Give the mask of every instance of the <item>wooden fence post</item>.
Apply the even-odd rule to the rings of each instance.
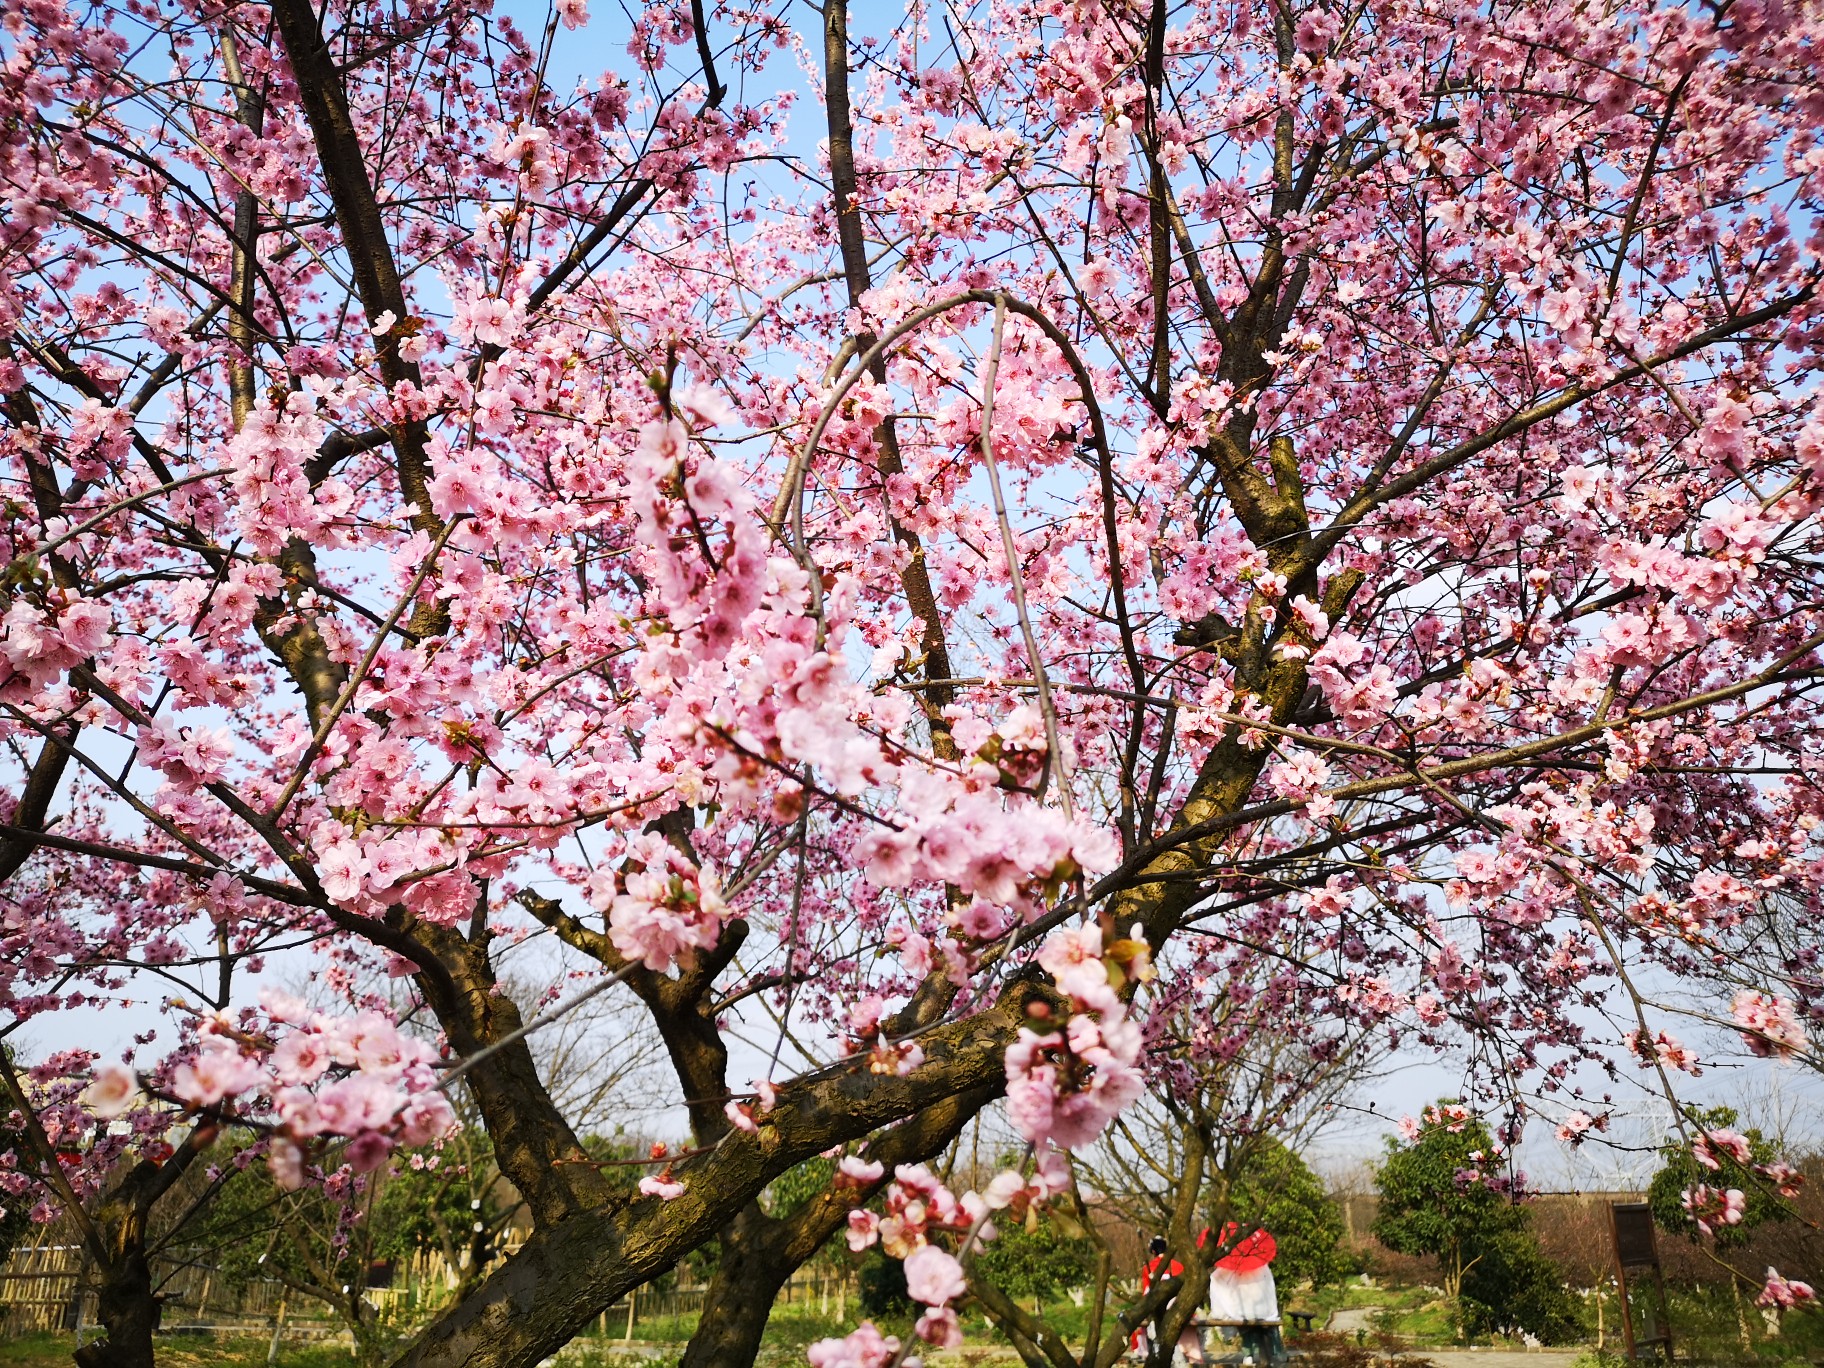
[[[282,1290],[275,1316],[274,1327],[269,1346],[267,1361],[269,1368],[276,1363],[284,1327],[288,1303],[289,1287]]]

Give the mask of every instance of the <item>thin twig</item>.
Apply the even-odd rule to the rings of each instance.
[[[1051,769],[1057,782],[1060,805],[1067,819],[1075,819],[1068,774],[1061,749],[1055,710],[1038,642],[1028,610],[1017,543],[1007,512],[998,467],[993,454],[992,429],[994,390],[1003,343],[1006,308],[1005,296],[996,294],[993,322],[992,345],[983,370],[982,389],[981,451],[1008,567],[1012,598],[1033,672],[1045,729]]]
[[[641,965],[635,960],[608,977],[559,1004],[507,1035],[455,1063],[438,1084],[438,1090],[445,1090],[466,1072],[484,1060],[542,1028],[553,1023],[622,980]]]
[[[468,514],[458,513],[445,524],[407,589],[401,596],[376,634],[358,667],[351,675],[340,695],[319,724],[295,768],[292,776],[267,815],[267,821],[275,821],[281,816],[308,776],[309,769],[336,723],[366,679],[376,657],[405,608],[413,602],[455,529],[467,518]]]

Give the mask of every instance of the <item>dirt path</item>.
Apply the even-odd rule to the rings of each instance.
[[[1533,1351],[1491,1350],[1427,1350],[1422,1355],[1441,1368],[1565,1368],[1577,1358],[1580,1350],[1546,1349]]]

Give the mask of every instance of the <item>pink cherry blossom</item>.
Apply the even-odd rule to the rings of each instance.
[[[92,1075],[92,1080],[82,1095],[83,1104],[99,1119],[112,1120],[122,1115],[133,1105],[140,1094],[138,1078],[131,1068],[116,1062],[108,1061],[97,1064]]]
[[[173,1076],[172,1091],[180,1100],[197,1107],[211,1106],[254,1085],[260,1077],[257,1065],[243,1055],[230,1043],[211,1040],[192,1060],[178,1066]]]
[[[638,1190],[643,1196],[655,1196],[666,1202],[672,1201],[683,1195],[686,1189],[684,1184],[675,1181],[664,1175],[646,1175],[639,1181]]]
[[[413,1094],[398,1115],[400,1138],[406,1145],[417,1146],[426,1145],[446,1135],[454,1128],[456,1121],[454,1110],[443,1093],[434,1091],[420,1091]]]
[[[1805,1048],[1806,1038],[1803,1029],[1798,1023],[1792,1001],[1782,996],[1766,994],[1750,990],[1742,990],[1735,995],[1730,1008],[1735,1021],[1741,1029],[1741,1038],[1751,1053],[1765,1057],[1788,1058]]]
[[[871,1322],[865,1321],[847,1336],[840,1338],[828,1338],[814,1342],[805,1350],[811,1368],[883,1368],[895,1358],[901,1345],[897,1337],[883,1336]]]
[[[1782,1278],[1774,1268],[1769,1267],[1766,1272],[1766,1278],[1763,1290],[1755,1299],[1758,1306],[1784,1309],[1813,1302],[1816,1295],[1811,1285],[1801,1281]]]
[[[855,1155],[845,1155],[837,1164],[837,1174],[840,1179],[859,1186],[864,1186],[878,1181],[884,1174],[884,1166],[877,1162],[867,1161]]]
[[[1702,1166],[1713,1171],[1720,1169],[1719,1154],[1725,1155],[1739,1165],[1747,1165],[1753,1160],[1748,1140],[1737,1132],[1724,1128],[1702,1131],[1692,1142],[1693,1155]]]
[[[1101,1133],[1111,1119],[1139,1095],[1143,1082],[1133,1066],[1140,1047],[1140,1032],[1116,1006],[1101,1019],[1085,1015],[1073,1016],[1065,1033],[1038,1034],[1024,1027],[1006,1055],[1008,1114],[1017,1130],[1035,1144],[1049,1142],[1067,1150],[1088,1143]]]
[[[753,1116],[751,1107],[747,1104],[731,1100],[724,1106],[724,1113],[730,1124],[738,1130],[752,1134],[758,1133],[758,1126]]]
[[[660,973],[694,958],[696,952],[713,947],[727,911],[713,870],[692,865],[662,839],[648,838],[629,843],[642,867],[624,877],[622,892],[613,898],[609,909],[610,936],[621,953]]]
[[[960,1320],[955,1310],[947,1306],[928,1307],[915,1322],[914,1332],[919,1339],[939,1349],[955,1349],[963,1344],[963,1335]]]
[[[304,1185],[305,1177],[304,1154],[298,1145],[289,1139],[278,1137],[271,1142],[268,1151],[268,1159],[274,1182],[284,1191],[296,1191]]]
[[[1782,1197],[1791,1198],[1798,1196],[1804,1186],[1805,1176],[1792,1165],[1783,1161],[1774,1161],[1767,1164],[1755,1166],[1755,1171],[1768,1180]]]
[[[1681,1192],[1681,1204],[1704,1235],[1711,1235],[1717,1226],[1736,1225],[1742,1221],[1745,1210],[1745,1196],[1740,1189],[1719,1190],[1701,1184]]]
[[[1569,1113],[1556,1130],[1558,1140],[1573,1144],[1580,1143],[1585,1133],[1595,1124],[1595,1120],[1589,1113],[1579,1110]]]
[[[859,1252],[872,1246],[879,1238],[880,1217],[875,1213],[865,1210],[854,1210],[849,1213],[848,1220],[847,1241],[851,1252]]]
[[[308,1084],[316,1081],[329,1067],[332,1061],[327,1044],[319,1034],[313,1031],[295,1031],[281,1041],[273,1055],[274,1069],[281,1082],[288,1085]]]
[[[1047,938],[1037,957],[1039,964],[1051,974],[1060,991],[1073,997],[1086,1006],[1114,1006],[1115,1000],[1110,990],[1107,971],[1102,960],[1101,931],[1095,924],[1090,924],[1077,928],[1062,928]]]
[[[385,1163],[392,1149],[392,1142],[376,1131],[364,1131],[348,1144],[345,1154],[347,1161],[356,1172],[370,1172]]]
[[[908,1292],[912,1299],[928,1307],[942,1307],[966,1292],[967,1284],[960,1263],[950,1254],[934,1245],[925,1244],[918,1247],[905,1259],[905,1270]]]

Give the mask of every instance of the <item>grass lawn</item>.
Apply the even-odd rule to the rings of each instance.
[[[1682,1356],[1696,1363],[1762,1368],[1807,1368],[1824,1361],[1824,1311],[1790,1313],[1776,1337],[1748,1301],[1724,1292],[1673,1290],[1669,1311]],[[1313,1312],[1320,1330],[1333,1311],[1366,1311],[1361,1330],[1320,1337],[1306,1347],[1326,1345],[1332,1357],[1397,1339],[1422,1352],[1455,1343],[1452,1310],[1435,1291],[1424,1287],[1365,1286],[1355,1280],[1343,1286],[1289,1291],[1282,1299],[1282,1309]],[[631,1345],[619,1338],[625,1323],[611,1324],[605,1337],[592,1330],[567,1346],[558,1359],[563,1368],[674,1368],[699,1319],[694,1313],[638,1319]],[[775,1307],[757,1368],[804,1368],[804,1347],[817,1339],[846,1335],[862,1316],[852,1303],[846,1317],[823,1315],[809,1302]],[[270,1337],[262,1334],[231,1338],[188,1335],[161,1336],[158,1343],[159,1368],[266,1368]],[[978,1312],[962,1314],[965,1343],[961,1350],[924,1356],[942,1368],[1009,1368],[1018,1363],[1009,1346]],[[74,1343],[70,1335],[39,1334],[0,1342],[0,1368],[67,1368]],[[276,1368],[353,1368],[347,1342],[310,1342],[301,1336],[281,1342]],[[1045,1308],[1045,1321],[1075,1347],[1087,1331],[1088,1310],[1061,1299]],[[906,1337],[911,1333],[910,1315],[877,1318],[883,1333]],[[1580,1366],[1608,1368],[1620,1359],[1587,1348]],[[1611,1347],[1619,1337],[1618,1317],[1610,1304],[1603,1319]],[[1595,1306],[1585,1304],[1587,1346],[1595,1340]],[[1301,1336],[1288,1332],[1288,1343],[1297,1348]]]
[[[266,1368],[269,1338],[218,1339],[211,1336],[161,1336],[156,1343],[159,1368]],[[0,1342],[0,1368],[70,1368],[74,1339],[71,1335],[38,1334]],[[347,1345],[301,1345],[281,1345],[278,1361],[279,1368],[347,1368],[351,1361]]]

